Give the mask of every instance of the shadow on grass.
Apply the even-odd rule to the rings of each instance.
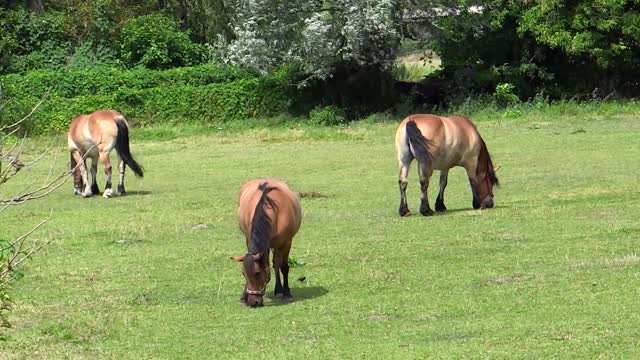
[[[329,292],[326,288],[318,286],[311,286],[309,287],[295,287],[291,289],[291,291],[293,298],[291,301],[283,301],[275,297],[273,293],[269,293],[265,296],[272,301],[268,306],[278,306],[287,305],[291,303],[298,302],[318,298],[327,294]]]
[[[435,213],[438,215],[446,215],[449,213],[473,212],[479,212],[477,211],[484,212],[490,212],[497,209],[505,209],[509,207],[502,205],[498,206],[494,206],[493,208],[489,209],[474,209],[471,207],[466,208],[448,209],[444,212],[440,213]]]
[[[135,190],[131,191],[127,191],[125,196],[142,196],[152,194],[152,192],[151,191],[143,190]]]

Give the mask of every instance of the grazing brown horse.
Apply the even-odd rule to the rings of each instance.
[[[494,204],[493,187],[498,185],[498,179],[486,145],[475,126],[468,118],[457,116],[444,117],[427,114],[416,114],[408,117],[402,121],[396,133],[396,147],[400,168],[399,178],[400,200],[399,215],[406,216],[411,214],[407,205],[406,192],[409,167],[413,159],[417,159],[420,185],[421,189],[421,200],[420,213],[426,217],[434,213],[429,204],[427,192],[430,178],[434,169],[440,170],[440,188],[435,206],[436,211],[441,212],[447,210],[444,201],[444,193],[447,183],[449,169],[455,166],[461,166],[465,168],[470,184],[473,197],[472,203],[473,209],[484,208],[492,208]]]
[[[124,181],[125,164],[129,166],[138,177],[143,177],[143,168],[135,161],[130,152],[129,144],[128,123],[122,114],[113,110],[100,110],[90,114],[77,116],[71,123],[68,133],[68,146],[70,153],[70,162],[71,168],[74,172],[74,194],[81,194],[85,197],[100,193],[97,183],[97,165],[98,158],[102,161],[106,178],[106,184],[103,196],[107,198],[113,195],[112,184],[112,168],[109,156],[111,150],[115,148],[118,156],[119,170],[119,182],[116,195],[125,195]],[[89,186],[86,159],[92,159],[91,168],[92,182]]]
[[[276,275],[275,296],[288,301],[291,297],[290,289],[288,283],[288,275],[289,269],[288,258],[292,240],[300,228],[302,218],[300,205],[296,195],[292,192],[284,182],[276,179],[256,179],[248,182],[242,186],[239,196],[239,225],[246,238],[247,254],[230,258],[243,263],[242,272],[246,280],[245,287],[240,300],[242,304],[254,307],[263,305],[263,298],[267,285],[270,280],[269,261],[269,251],[273,248],[273,267]],[[280,273],[284,276],[281,283]]]

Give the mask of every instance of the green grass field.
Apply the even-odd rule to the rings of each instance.
[[[176,359],[180,358],[299,359],[522,358],[633,358],[640,344],[639,277],[640,194],[638,169],[640,124],[636,106],[574,110],[557,107],[524,114],[517,119],[506,119],[500,114],[477,113],[478,126],[499,169],[502,186],[496,191],[496,209],[473,211],[466,176],[460,167],[451,172],[446,196],[448,213],[428,218],[417,215],[402,219],[398,215],[397,167],[393,142],[395,123],[360,123],[348,128],[312,129],[293,125],[270,130],[209,131],[206,136],[174,136],[172,131],[133,129],[133,154],[147,168],[144,180],[127,176],[128,197],[103,199],[73,197],[70,183],[45,199],[16,207],[0,215],[1,236],[10,240],[53,212],[53,220],[33,237],[53,242],[23,268],[26,276],[15,284],[13,295],[16,305],[10,316],[14,326],[0,343],[0,359]],[[237,190],[247,179],[266,176],[282,177],[298,192],[316,192],[317,197],[301,199],[305,218],[291,254],[298,264],[291,272],[293,303],[284,306],[271,298],[273,280],[263,309],[247,309],[237,303],[244,282],[239,265],[228,258],[246,251],[236,220]],[[4,197],[47,168],[44,163],[25,172],[1,191]],[[409,187],[410,208],[417,214],[420,195],[414,166]],[[49,141],[64,144],[63,136],[53,140],[36,140],[32,153]],[[437,175],[429,191],[432,204],[436,195]]]

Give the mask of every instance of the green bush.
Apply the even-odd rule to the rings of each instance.
[[[57,69],[65,66],[66,58],[71,50],[71,35],[69,29],[70,18],[64,12],[52,11],[41,14],[35,14],[23,9],[12,10],[0,7],[0,22],[2,26],[0,33],[0,73],[13,73],[24,72],[35,69]]]
[[[345,118],[340,109],[334,106],[327,106],[322,108],[318,106],[309,113],[310,122],[315,124],[329,126],[333,126],[342,124],[346,122]]]
[[[122,58],[127,66],[141,66],[151,69],[163,69],[186,66],[196,65],[206,61],[208,52],[204,45],[193,43],[190,39],[188,33],[182,32],[171,18],[158,14],[137,17],[129,21],[123,28],[121,36],[121,46]]]
[[[509,105],[517,103],[521,100],[518,97],[514,92],[516,88],[513,84],[507,83],[501,83],[496,86],[494,96],[499,105]]]
[[[128,89],[137,90],[158,87],[184,85],[198,86],[233,81],[239,79],[257,77],[255,73],[232,67],[225,67],[208,64],[194,67],[179,68],[162,71],[143,69],[124,70],[111,67],[101,67],[77,71],[68,71],[60,70],[56,71],[40,70],[30,72],[25,75],[13,74],[0,77],[0,86],[5,97],[22,98],[31,96],[42,97],[49,89],[50,95],[66,98],[73,98],[78,96],[109,95],[121,89]]]
[[[10,75],[1,79],[5,89],[4,96],[11,101],[0,110],[0,125],[12,119],[21,118],[20,114],[28,113],[46,91],[46,85],[54,86],[49,97],[22,127],[30,134],[41,134],[66,130],[70,121],[77,115],[105,108],[118,109],[137,125],[192,123],[222,123],[228,121],[238,121],[252,118],[273,116],[287,111],[291,101],[287,95],[288,85],[281,77],[256,77],[235,68],[203,67],[162,71],[138,70],[129,71],[109,70],[94,79],[97,71],[59,72],[38,71],[24,76]],[[57,86],[52,85],[59,79]]]

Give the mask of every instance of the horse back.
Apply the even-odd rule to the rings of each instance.
[[[275,188],[268,193],[268,197],[272,200],[275,205],[276,209],[267,206],[264,211],[270,219],[272,224],[272,231],[271,238],[274,240],[290,240],[298,231],[300,227],[302,218],[300,205],[297,197],[282,180],[270,178],[264,179],[254,179],[244,184],[241,189],[239,195],[239,206],[238,211],[240,228],[248,240],[251,234],[251,226],[256,207],[262,195],[262,191],[257,188],[261,184],[267,181],[267,187]],[[279,244],[272,243],[272,247],[279,247]]]
[[[118,133],[118,129],[115,120],[120,118],[126,122],[124,116],[118,112],[113,110],[100,110],[93,113],[79,116],[74,119],[69,126],[68,139],[68,145],[70,150],[78,150],[83,153],[95,149],[100,152],[105,151],[109,151],[114,147]]]
[[[473,158],[477,158],[480,148],[481,141],[475,126],[468,118],[460,116],[453,116],[445,117],[429,114],[415,114],[409,116],[402,121],[396,134],[396,143],[397,147],[402,146],[402,142],[405,141],[406,123],[413,120],[421,133],[428,141],[429,152],[432,154],[435,168],[440,170],[447,169],[453,166],[459,165]]]

